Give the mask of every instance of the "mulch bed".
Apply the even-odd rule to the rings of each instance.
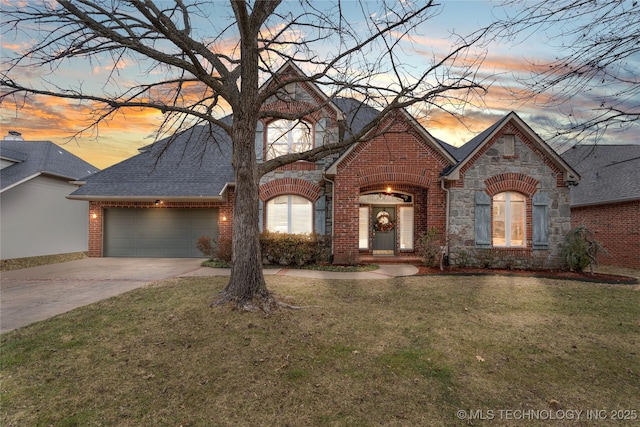
[[[639,284],[636,278],[627,276],[597,273],[582,272],[582,273],[567,271],[549,270],[539,271],[511,269],[493,269],[445,267],[443,271],[438,268],[428,267],[420,265],[416,266],[419,270],[417,275],[502,275],[518,277],[534,277],[555,279],[572,280],[587,282],[614,284]]]

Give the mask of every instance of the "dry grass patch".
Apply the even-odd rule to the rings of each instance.
[[[316,280],[277,276],[266,279],[282,301],[313,307],[301,311],[279,310],[268,317],[255,313],[243,313],[226,308],[208,308],[208,304],[226,283],[227,278],[196,278],[165,281],[149,288],[137,290],[3,335],[1,358],[2,426],[174,425],[193,426],[272,426],[467,425],[456,417],[457,410],[551,409],[551,405],[567,409],[640,409],[640,293],[637,288],[529,278],[494,277],[409,277],[383,281]],[[477,420],[473,425],[515,425],[511,422]],[[547,422],[522,421],[520,425],[554,425]]]
[[[0,271],[8,271],[57,263],[65,262],[85,258],[88,256],[86,252],[76,252],[72,253],[29,257],[0,260]]]

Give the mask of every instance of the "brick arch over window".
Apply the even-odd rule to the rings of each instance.
[[[276,196],[288,194],[293,195],[298,195],[314,202],[320,197],[321,189],[319,186],[313,183],[302,179],[294,178],[284,178],[268,182],[260,186],[260,198],[263,202],[269,200]]]
[[[486,190],[487,194],[492,197],[499,193],[507,191],[515,191],[524,194],[530,198],[536,193],[537,189],[538,181],[532,177],[519,173],[503,173],[491,177],[485,180]]]
[[[426,175],[423,168],[417,167],[383,166],[365,168],[359,173],[358,180],[359,187],[364,187],[377,184],[396,183],[408,184],[425,187],[429,187],[431,182],[431,177]]]

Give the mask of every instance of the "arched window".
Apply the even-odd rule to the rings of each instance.
[[[312,126],[309,122],[279,119],[268,124],[267,129],[267,145],[266,156],[267,160],[286,154],[291,153],[307,151],[313,148],[312,139]]]
[[[504,192],[494,195],[492,201],[492,245],[495,247],[526,247],[526,208],[525,204],[526,200],[524,195],[514,192]]]
[[[270,200],[266,203],[267,215],[267,224],[266,229],[271,232],[278,232],[292,234],[313,233],[313,203],[305,198],[295,195],[281,195]]]

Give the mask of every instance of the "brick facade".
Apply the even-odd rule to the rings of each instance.
[[[571,220],[573,227],[583,225],[593,232],[596,239],[602,243],[608,253],[601,256],[598,261],[604,265],[608,265],[631,268],[640,269],[640,200],[627,202],[606,204],[582,207],[572,207]]]
[[[333,246],[334,262],[340,264],[351,264],[358,263],[360,254],[359,245],[359,220],[360,194],[371,191],[385,192],[388,186],[394,191],[409,193],[413,196],[414,216],[414,247],[421,234],[434,226],[439,232],[444,232],[446,213],[446,193],[440,187],[439,174],[450,163],[420,135],[416,132],[412,124],[402,116],[392,117],[393,124],[384,123],[380,126],[389,126],[388,133],[359,144],[340,162],[334,182],[334,221]],[[396,255],[400,251],[396,241]]]

